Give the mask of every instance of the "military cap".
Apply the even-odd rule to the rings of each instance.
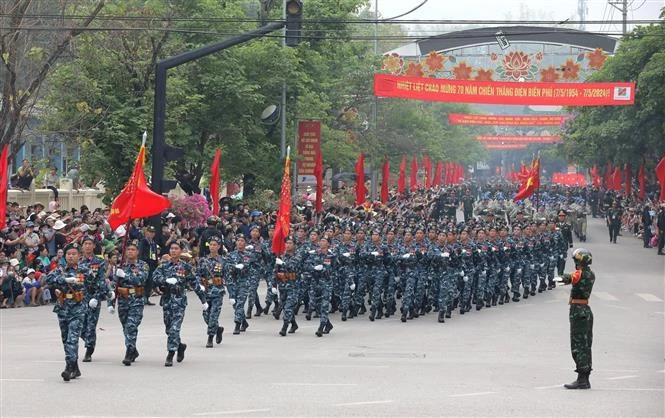
[[[207,241],[208,243],[213,242],[215,242],[221,245],[222,243],[222,242],[221,238],[215,235],[214,235],[210,237],[209,237]]]
[[[65,246],[64,251],[66,254],[70,249],[74,249],[78,252],[82,251],[81,250],[81,248],[79,244],[75,242],[73,242]]]

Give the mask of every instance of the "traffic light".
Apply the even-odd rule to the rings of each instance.
[[[288,0],[286,3],[286,22],[285,45],[292,47],[296,46],[300,43],[302,24],[302,17],[303,5],[301,0]]]

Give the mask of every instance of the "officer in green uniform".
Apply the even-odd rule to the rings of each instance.
[[[567,213],[563,210],[558,211],[558,221],[556,227],[559,231],[563,239],[559,247],[559,252],[557,262],[557,273],[560,277],[563,273],[565,268],[566,256],[568,248],[572,248],[573,244],[572,238],[571,225],[566,221]]]
[[[571,353],[576,365],[577,380],[563,386],[568,389],[590,389],[589,375],[592,369],[592,355],[591,351],[593,332],[593,314],[588,303],[595,280],[595,276],[590,267],[592,260],[592,255],[587,249],[579,248],[574,250],[573,255],[576,271],[571,274],[565,274],[557,279],[564,284],[572,284],[569,303],[570,307],[569,317],[570,323]]]

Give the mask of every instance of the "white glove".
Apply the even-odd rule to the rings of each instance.
[[[534,263],[533,265],[532,263],[530,266],[531,267],[529,268],[533,270],[535,267]]]
[[[510,267],[506,267],[505,270],[506,272],[510,272]]]
[[[447,258],[451,257],[450,256],[450,253],[448,252],[445,252],[441,253],[441,256]]]
[[[503,249],[505,251],[509,250],[507,249],[509,248],[504,246]]]
[[[89,307],[93,309],[95,309],[98,305],[98,300],[94,298],[91,298],[89,302]]]
[[[251,250],[250,251],[254,249],[254,246],[252,245],[248,245],[244,248],[247,250]]]
[[[464,249],[462,249],[461,253],[464,254],[466,254],[468,252]]]
[[[202,284],[199,284],[199,287],[200,291],[205,292],[206,289],[205,288]]]
[[[543,268],[544,267],[544,263],[540,263],[540,267]]]
[[[307,252],[310,254],[315,254],[315,250],[311,250]]]
[[[233,307],[236,304],[236,300],[233,298],[229,298],[229,302]]]
[[[464,282],[468,282],[469,281],[469,277],[468,276],[464,276],[463,279]]]
[[[463,277],[464,275],[465,277],[465,272],[464,271],[460,271],[459,275]]]
[[[349,287],[351,291],[354,291],[356,287],[355,283],[351,283]]]
[[[240,263],[238,265],[237,263],[234,267],[237,269],[242,270],[244,268],[244,264]]]
[[[113,315],[115,312],[115,308],[112,306],[108,306],[107,310],[108,310],[109,313]]]
[[[373,251],[372,253],[371,251],[371,255],[376,256],[380,255],[379,254],[377,251]]]
[[[284,262],[281,258],[277,257],[275,261],[275,264],[278,265],[283,265],[284,263]]]
[[[550,261],[554,261],[555,257],[554,256],[550,256],[549,259]]]
[[[487,273],[486,269],[485,271],[484,269],[481,274],[484,275],[488,274]]]
[[[113,300],[116,298],[116,295],[114,291],[111,291],[109,296],[111,297],[108,299]]]
[[[71,284],[71,283],[75,283],[77,280],[77,278],[75,277],[67,277],[63,279],[66,281],[64,282]]]
[[[207,311],[209,307],[209,304],[206,302],[202,304],[202,309],[203,311]]]
[[[125,271],[119,268],[118,268],[115,274],[117,278],[125,278],[126,276]]]
[[[553,279],[554,282],[563,282],[563,278],[560,276],[555,276]]]
[[[411,255],[409,254],[411,253],[409,253],[402,255],[402,258],[405,259],[409,259]]]
[[[277,295],[278,293],[278,289],[274,287],[272,289],[271,287],[271,292],[273,295]]]
[[[348,252],[346,252],[341,254],[345,257],[349,257],[352,255]]]
[[[522,269],[520,268],[519,269],[518,267],[517,272],[519,275],[522,271]]]
[[[401,279],[400,276],[395,276],[395,281],[397,284],[400,280]]]
[[[323,265],[316,265],[314,268],[314,270],[318,271],[322,271],[323,269]]]
[[[561,259],[564,259],[564,255],[559,255],[560,260]]]
[[[478,253],[482,253],[482,249],[478,249],[477,251]]]
[[[174,285],[177,284],[177,278],[171,277],[165,280],[166,283],[170,285]]]

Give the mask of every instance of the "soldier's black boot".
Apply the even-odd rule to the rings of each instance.
[[[479,303],[476,304],[476,311],[478,311],[482,309],[484,305],[484,304],[482,300],[478,300]]]
[[[291,327],[288,332],[292,334],[295,333],[298,328],[298,325],[294,317],[291,321]]]
[[[279,335],[284,336],[286,336],[289,323],[286,320],[285,322],[284,320],[283,325],[279,333]]]
[[[274,305],[275,305],[273,311],[273,313],[278,310],[280,309],[280,304],[278,300],[275,300]]]
[[[494,298],[487,298],[485,302],[485,307],[487,308],[491,308],[489,307],[494,306],[497,304],[495,302],[494,305],[492,305],[491,300]]]
[[[323,333],[324,324],[320,324],[315,334],[318,337],[322,337]]]
[[[376,319],[382,319],[383,315],[383,309],[384,308],[380,307],[379,308],[376,315]]]
[[[444,323],[445,321],[445,309],[443,309],[439,311],[438,318],[438,322],[440,323]]]
[[[269,313],[270,305],[271,307],[271,303],[272,302],[268,301],[267,300],[266,305],[263,310],[263,314],[267,315]]]
[[[523,294],[522,297],[524,299],[528,299],[529,295],[529,290],[527,289],[525,289]]]
[[[403,311],[401,317],[401,322],[407,322],[407,315],[406,311]]]
[[[216,344],[220,344],[222,342],[223,336],[224,328],[220,326],[219,325],[216,331],[215,340]]]
[[[206,348],[212,348],[213,346],[213,335],[208,335],[207,343],[206,344]]]
[[[260,301],[257,296],[257,298],[255,300],[256,313],[255,315],[256,317],[260,317],[264,310],[262,306],[260,305]]]
[[[341,319],[342,321],[346,321],[347,319],[347,311],[345,310],[343,310],[341,315]]]
[[[446,310],[445,318],[451,318],[453,309],[453,306],[451,305],[450,304]]]
[[[250,304],[250,306],[248,306],[246,314],[246,318],[251,319],[252,317],[252,312],[253,308]]]
[[[72,362],[70,361],[66,361],[66,366],[62,373],[61,372],[61,376],[65,382],[66,382],[70,381],[73,377],[73,371]]]
[[[327,323],[324,327],[323,333],[328,335],[333,328],[333,326],[329,319]]]
[[[72,375],[72,379],[74,379],[81,376],[81,373],[78,365],[78,361],[73,361],[72,364],[72,370],[73,374]]]
[[[360,307],[360,309],[358,313],[361,315],[367,312],[367,309],[366,309],[364,301],[363,302]]]
[[[589,372],[578,372],[578,376],[577,380],[573,382],[568,384],[564,384],[564,387],[568,389],[589,389],[590,387],[590,383],[588,379],[589,375]]]
[[[136,348],[135,346],[132,351],[132,362],[136,362],[134,361],[139,357],[139,353]]]
[[[413,312],[411,311],[409,311],[409,313],[407,317],[408,320],[413,320],[415,316]]]
[[[495,295],[494,295],[492,299],[492,306],[496,306],[497,304],[502,305],[503,303],[503,297]]]
[[[235,335],[239,335],[240,333],[240,327],[241,323],[238,321],[235,322],[235,327],[233,333]]]
[[[126,350],[126,353],[124,358],[122,361],[122,363],[126,366],[130,366],[132,361],[133,349],[128,347]]]
[[[177,356],[176,358],[177,362],[182,362],[184,359],[184,354],[187,347],[187,345],[183,343],[180,343],[177,350]]]
[[[245,332],[248,327],[249,327],[249,323],[245,320],[247,319],[243,319],[240,329],[241,332]]]
[[[94,347],[87,347],[86,350],[84,357],[82,360],[84,362],[91,362],[91,357],[94,352]]]
[[[175,351],[169,351],[166,358],[165,363],[165,367],[171,367],[173,364],[173,358],[175,354]]]
[[[273,312],[273,317],[276,319],[274,320],[278,320],[280,319],[281,311],[281,307],[276,303],[275,309]]]
[[[311,320],[312,316],[312,314],[310,310],[308,308],[306,311],[305,319],[309,321]]]
[[[376,310],[375,308],[371,308],[370,314],[368,318],[369,318],[369,320],[373,322],[375,320]]]

